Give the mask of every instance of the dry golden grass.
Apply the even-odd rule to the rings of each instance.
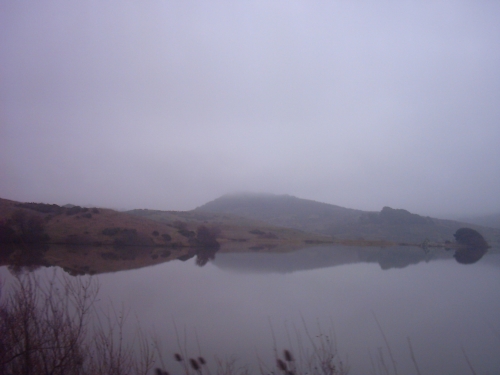
[[[257,221],[240,218],[235,216],[186,212],[174,212],[139,210],[129,213],[100,208],[90,208],[75,214],[68,215],[68,209],[61,208],[52,213],[43,213],[30,208],[19,206],[19,202],[0,199],[0,220],[8,221],[14,212],[23,211],[26,215],[39,217],[43,220],[44,228],[50,239],[48,249],[44,253],[44,259],[48,264],[60,266],[71,273],[102,273],[143,267],[180,258],[189,258],[196,253],[193,247],[195,243],[179,231],[179,224],[188,232],[196,232],[201,225],[218,229],[219,234],[217,239],[221,252],[272,251],[284,252],[302,248],[308,244],[332,243],[332,239],[327,236],[307,233],[292,229],[276,227]],[[116,247],[116,241],[124,230],[133,230],[140,243],[132,243],[127,246]],[[121,232],[115,235],[103,234],[113,228],[120,228]],[[168,235],[171,239],[166,239],[161,235]]]
[[[183,227],[185,231],[194,234],[201,225],[218,229],[218,240],[220,253],[241,252],[289,252],[309,246],[332,245],[385,248],[402,244],[383,240],[345,239],[337,239],[319,234],[307,233],[296,229],[277,227],[258,221],[227,214],[191,211],[186,212],[170,211],[138,210],[123,212],[100,208],[90,209],[69,216],[67,210],[62,208],[57,212],[43,213],[27,208],[20,207],[18,202],[0,199],[0,220],[6,221],[15,212],[20,210],[43,219],[46,231],[50,238],[48,250],[43,254],[47,264],[59,266],[74,274],[85,273],[103,273],[144,267],[177,259],[187,259],[197,254],[196,243],[181,233],[179,226]],[[105,229],[118,228],[122,230],[133,230],[140,243],[131,243],[126,246],[116,247],[116,241],[121,235],[106,235]],[[428,244],[428,247],[442,246],[442,244]],[[170,240],[166,239],[161,235],[170,235]],[[406,244],[413,247],[417,244]],[[4,257],[6,262],[11,261]]]
[[[185,222],[190,230],[195,230],[199,225],[203,225],[220,228],[220,233],[218,240],[221,246],[221,252],[250,251],[260,250],[265,251],[279,251],[280,248],[284,251],[291,251],[298,248],[302,248],[308,244],[333,243],[333,239],[329,236],[318,234],[304,232],[296,229],[279,227],[255,220],[239,217],[235,215],[190,211],[185,212],[173,211],[135,210],[130,212],[131,214],[150,219],[163,223],[173,223],[177,221]]]
[[[171,236],[171,243],[177,242],[184,246],[188,246],[187,239],[178,233],[176,229],[166,224],[151,220],[133,216],[123,212],[120,212],[109,209],[98,208],[98,213],[93,213],[91,208],[84,214],[67,215],[63,210],[61,213],[42,213],[29,209],[16,206],[18,202],[11,201],[0,199],[0,220],[7,220],[16,211],[23,211],[30,215],[39,216],[44,220],[46,233],[49,235],[50,239],[49,243],[56,244],[63,244],[68,243],[69,236],[77,236],[79,244],[88,245],[94,244],[107,245],[113,245],[115,237],[103,234],[103,230],[107,228],[113,228],[132,229],[136,230],[138,235],[149,240],[152,246],[165,246],[167,244],[160,235],[167,234]],[[153,235],[154,230],[158,232],[158,236]],[[90,217],[84,215],[90,213]]]

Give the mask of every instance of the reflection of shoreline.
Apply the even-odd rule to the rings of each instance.
[[[213,262],[218,268],[248,273],[286,273],[360,263],[378,263],[382,270],[397,268],[402,268],[424,262],[443,259],[453,259],[453,251],[447,251],[443,249],[432,249],[426,252],[417,247],[401,247],[379,248],[355,247],[336,246],[332,247],[324,246],[317,246],[286,253],[220,253]]]
[[[33,271],[41,267],[59,267],[71,275],[99,274],[116,272],[143,268],[175,260],[185,261],[196,256],[197,265],[203,266],[210,260],[214,259],[218,247],[187,247],[167,249],[163,247],[148,247],[126,246],[122,247],[104,246],[79,246],[57,245],[29,246],[10,245],[1,249],[0,266],[7,266],[12,272],[17,273],[24,271]]]
[[[118,272],[148,267],[174,260],[187,256],[190,258],[196,254],[191,255],[192,248],[186,248],[172,249],[131,246],[120,247],[106,246],[82,246],[46,245],[42,248],[13,246],[1,248],[4,255],[0,261],[0,266],[8,266],[13,272],[32,271],[41,267],[59,267],[71,275],[89,275]]]
[[[208,248],[184,248],[172,249],[144,247],[78,246],[66,246],[46,245],[35,252],[32,247],[21,248],[17,246],[9,253],[2,247],[2,252],[7,255],[0,259],[0,265],[8,266],[13,272],[30,271],[42,267],[58,266],[71,275],[97,274],[110,273],[148,267],[175,260],[186,261],[195,257],[197,266],[203,266],[209,262],[222,269],[233,269],[241,272],[256,273],[268,272],[286,273],[303,270],[309,270],[358,263],[378,263],[383,270],[406,267],[410,265],[433,260],[455,258],[457,262],[464,264],[475,263],[485,255],[486,250],[461,247],[446,251],[440,248],[423,249],[419,247],[397,246],[380,248],[359,246],[322,245],[303,247],[270,247],[244,252],[237,248],[233,253],[227,248],[222,248],[220,252],[218,247]],[[494,253],[499,250],[492,249]]]

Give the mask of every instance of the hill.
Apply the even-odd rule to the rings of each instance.
[[[316,233],[310,233],[305,231],[287,227],[270,224],[266,222],[225,213],[220,214],[211,212],[185,211],[175,211],[143,210],[139,209],[126,212],[131,215],[144,218],[175,226],[182,225],[193,229],[203,225],[213,228],[217,228],[218,234],[217,239],[223,251],[267,250],[272,249],[276,250],[280,246],[290,249],[293,247],[302,247],[306,244],[311,243],[332,243],[331,237]]]
[[[266,223],[232,216],[206,213],[142,210],[134,210],[127,213],[101,208],[89,208],[71,205],[65,206],[41,203],[24,203],[0,199],[0,265],[10,265],[16,268],[58,265],[71,274],[108,272],[136,268],[176,259],[185,260],[196,257],[197,264],[204,265],[218,251],[288,251],[305,246],[309,243],[331,243],[332,239],[322,235],[306,233],[298,230],[274,226]]]
[[[332,240],[317,234],[308,234],[298,230],[275,226],[259,221],[205,213],[146,210],[134,210],[127,212],[120,212],[109,209],[74,206],[59,206],[54,204],[36,203],[23,203],[0,199],[0,243],[30,243],[107,246],[194,247],[207,245],[200,236],[200,230],[208,236],[216,237],[220,244],[233,243],[245,243],[245,246],[257,246],[265,244],[302,244],[306,241],[321,242]]]
[[[460,218],[460,221],[477,225],[493,228],[500,229],[500,213],[495,214],[478,216],[466,217]]]
[[[194,212],[210,212],[231,214],[256,220],[261,220],[276,225],[312,232],[330,234],[332,227],[344,224],[344,223],[356,221],[364,212],[360,210],[350,209],[334,205],[298,198],[288,195],[256,194],[228,194],[205,204],[195,209]]]
[[[7,237],[9,231],[13,231],[14,242],[33,243],[106,246],[106,245],[165,246],[174,244],[181,247],[188,246],[188,240],[172,227],[158,222],[132,216],[125,213],[103,208],[89,208],[77,206],[64,207],[53,204],[37,203],[24,203],[0,199],[0,234]],[[0,238],[5,242],[7,238]],[[39,237],[33,239],[35,234]]]
[[[371,212],[346,208],[338,206],[299,198],[287,195],[255,194],[232,194],[223,196],[195,209],[194,212],[208,212],[232,214],[247,218],[264,221],[271,224],[332,236],[337,240],[346,239],[361,239],[371,241],[383,240],[400,243],[421,243],[427,239],[433,242],[453,241],[456,230],[465,226],[479,231],[491,245],[496,247],[500,245],[500,230],[449,220],[444,220],[413,214],[403,209],[394,209],[386,206],[379,212]]]
[[[433,242],[430,247],[443,247],[445,239],[454,242],[453,235],[458,228],[466,226],[476,229],[494,246],[500,237],[498,230],[451,221],[419,216],[405,211],[385,207],[379,212],[365,212],[288,196],[248,195],[240,196],[224,196],[192,211],[182,212],[175,211],[137,210],[121,212],[103,208],[37,203],[24,203],[0,199],[0,265],[9,265],[16,267],[60,266],[72,274],[110,272],[141,267],[178,259],[183,261],[195,257],[198,265],[204,265],[210,259],[214,259],[215,253],[254,252],[264,253],[287,252],[302,248],[325,244],[385,247],[405,243],[421,244],[426,237]],[[392,252],[399,252],[399,248],[393,248]],[[451,242],[445,247],[455,247]],[[428,249],[424,247],[424,253],[429,254]]]

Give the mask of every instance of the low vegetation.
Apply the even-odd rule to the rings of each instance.
[[[98,297],[99,285],[95,280],[59,276],[55,271],[50,279],[43,280],[30,273],[18,276],[14,283],[0,301],[0,374],[102,375],[106,374],[125,375],[169,374],[166,368],[177,362],[179,367],[170,369],[174,373],[182,372],[186,375],[246,375],[250,373],[249,366],[241,366],[234,360],[206,359],[201,355],[194,356],[187,354],[186,346],[181,344],[177,329],[175,333],[178,349],[176,353],[165,353],[158,339],[144,334],[139,328],[132,341],[125,338],[126,311],[116,311],[112,309],[102,318],[97,318],[98,312],[95,307],[95,302]],[[298,343],[296,354],[289,349],[279,352],[275,343],[274,348],[276,361],[274,365],[257,361],[260,374],[275,374],[346,375],[349,368],[339,359],[336,346],[331,336],[325,334],[315,337],[305,329],[308,343]]]
[[[191,212],[177,212],[142,210],[136,210],[126,213],[106,209],[90,208],[72,205],[62,206],[40,203],[22,203],[0,199],[0,243],[18,244],[35,243],[45,243],[75,246],[111,246],[115,247],[132,246],[139,246],[155,248],[161,247],[169,249],[209,247],[222,247],[244,251],[254,248],[273,248],[277,246],[303,246],[306,241],[331,241],[331,239],[321,235],[305,233],[297,230],[271,226],[265,223],[246,220],[232,216],[207,214]]]
[[[477,231],[473,229],[469,228],[459,228],[454,235],[457,242],[461,245],[472,247],[487,248],[490,246],[488,244],[481,234]]]
[[[0,243],[18,243],[22,244],[45,243],[49,241],[49,237],[45,231],[45,224],[42,218],[36,215],[33,215],[21,210],[17,210],[6,220],[0,221]]]
[[[257,358],[253,365],[238,363],[234,357],[224,360],[218,357],[207,358],[202,355],[198,344],[198,355],[188,351],[186,343],[182,341],[176,327],[170,337],[162,338],[176,343],[173,350],[164,350],[162,340],[146,333],[138,327],[131,337],[127,326],[128,312],[124,309],[117,311],[111,307],[107,311],[98,310],[95,304],[99,297],[99,285],[94,278],[71,278],[55,272],[45,280],[30,273],[18,276],[11,285],[0,285],[0,374],[45,375],[102,375],[106,374],[123,375],[173,374],[196,375],[247,375],[256,373],[262,375],[348,375],[350,366],[339,357],[334,331],[318,326],[318,332],[310,332],[304,320],[301,332],[288,333],[288,344],[284,349],[277,346],[272,326],[270,330],[273,341],[272,347],[274,362],[265,362]],[[398,374],[398,358],[394,358],[392,349],[375,314],[374,318],[384,342],[384,348],[378,348],[379,356],[373,364],[373,373],[389,375]],[[421,373],[411,342],[408,337],[408,350],[417,375]],[[472,373],[476,372],[462,348],[464,357]]]
[[[364,241],[368,244],[374,241],[384,241],[388,243],[399,244],[403,243],[414,244],[419,244],[427,239],[432,243],[442,243],[453,239],[453,234],[460,228],[466,226],[481,232],[485,239],[491,246],[500,248],[500,233],[498,229],[481,227],[472,224],[468,225],[462,222],[427,217],[412,213],[406,210],[383,207],[381,211],[373,212],[350,209],[329,204],[294,197],[287,195],[255,194],[233,194],[220,197],[197,208],[193,213],[204,215],[216,214],[220,216],[229,215],[237,215],[242,219],[263,221],[271,225],[297,229],[310,233],[317,233],[333,237],[337,241]]]
[[[99,286],[95,281],[64,277],[60,280],[55,272],[52,278],[44,281],[30,274],[18,277],[7,296],[3,295],[0,304],[0,373],[29,375],[48,374],[60,375],[107,374],[147,374],[153,365],[154,358],[146,337],[140,333],[136,337],[140,350],[133,350],[131,346],[123,342],[124,317],[116,315],[116,319],[109,315],[108,325],[91,324],[95,314],[94,303],[98,294]]]
[[[454,255],[455,259],[460,263],[465,264],[471,264],[476,262],[482,258],[488,250],[489,246],[488,244],[481,234],[475,230],[470,228],[460,228],[454,235],[459,246]]]

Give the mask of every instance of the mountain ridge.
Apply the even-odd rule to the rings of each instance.
[[[385,207],[379,212],[355,210],[286,195],[226,195],[190,211],[133,210],[126,212],[118,212],[110,209],[27,202],[23,203],[0,198],[0,265],[8,264],[33,266],[40,265],[59,265],[72,274],[109,272],[122,267],[129,269],[177,259],[186,260],[196,255],[197,263],[202,264],[212,258],[216,250],[225,253],[249,252],[270,253],[290,252],[302,248],[342,245],[353,247],[392,248],[391,252],[398,252],[402,245],[419,245],[426,255],[435,248],[458,248],[453,235],[459,228],[466,227],[478,230],[493,248],[499,249],[500,230],[447,220],[424,217],[405,210]],[[203,247],[202,233],[217,233],[217,247]],[[40,244],[34,258],[29,243]]]
[[[24,211],[27,217],[37,216],[44,224],[53,243],[113,245],[125,241],[134,245],[165,246],[169,247],[173,243],[184,246],[190,246],[188,239],[175,228],[174,221],[186,221],[189,231],[195,231],[199,225],[223,225],[227,232],[226,240],[235,243],[239,240],[254,241],[247,237],[248,232],[256,228],[267,236],[261,234],[259,239],[273,242],[271,237],[286,238],[305,238],[305,234],[326,236],[334,240],[375,241],[385,241],[397,244],[413,244],[454,242],[453,234],[461,227],[469,227],[479,231],[491,246],[500,248],[500,230],[457,221],[433,218],[414,214],[406,210],[385,207],[380,211],[363,211],[286,195],[243,193],[245,194],[226,194],[191,211],[172,211],[134,210],[121,213],[112,210],[101,208],[64,207],[52,204],[34,203],[21,203],[0,198],[0,219],[6,224],[14,211]],[[296,230],[304,233],[292,232],[284,232],[279,228]],[[105,232],[112,229],[118,230],[117,235]],[[260,224],[264,224],[263,228],[258,228]],[[163,238],[170,238],[166,243]]]
[[[295,197],[288,195],[260,194],[242,193],[244,194],[227,194],[196,208],[193,212],[211,212],[231,214],[266,222],[270,224],[292,228],[309,232],[327,235],[340,239],[384,240],[402,243],[421,243],[427,240],[434,242],[454,241],[453,234],[460,228],[465,226],[480,231],[489,243],[495,247],[500,247],[500,230],[452,220],[434,218],[414,214],[404,209],[396,209],[385,206],[381,211],[364,211]]]

